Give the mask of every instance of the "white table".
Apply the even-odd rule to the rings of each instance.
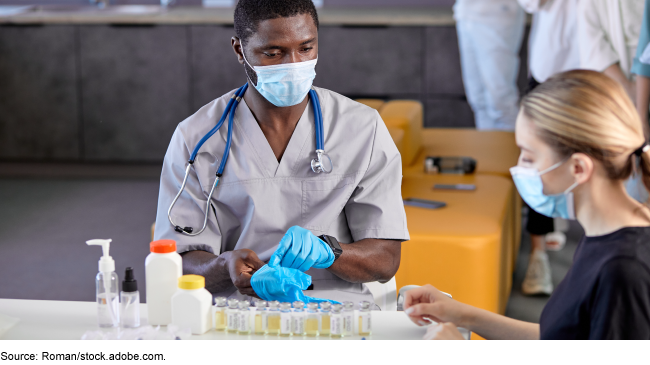
[[[53,301],[5,299],[0,299],[0,313],[18,318],[21,320],[0,338],[4,340],[12,339],[23,340],[49,340],[60,339],[79,340],[87,330],[96,330],[97,307],[95,302]],[[390,312],[372,311],[372,335],[365,338],[369,340],[420,340],[426,332],[426,328],[417,326],[411,322],[403,312]],[[275,336],[250,335],[246,336],[211,330],[205,334],[198,336],[192,336],[192,339],[219,340],[243,340],[247,339],[258,340],[267,340],[289,339]],[[143,325],[147,323],[147,309],[145,304],[141,304],[141,316]],[[290,340],[303,339],[330,340],[330,337],[292,337]],[[357,335],[343,339],[358,340],[362,337]]]

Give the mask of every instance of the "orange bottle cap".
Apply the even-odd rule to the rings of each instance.
[[[168,253],[175,252],[176,250],[176,243],[174,240],[166,239],[162,239],[164,240],[159,240],[151,242],[150,245],[150,251],[154,253]]]

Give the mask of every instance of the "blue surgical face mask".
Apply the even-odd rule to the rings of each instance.
[[[541,172],[533,168],[529,168],[518,166],[512,167],[510,170],[512,177],[522,199],[534,210],[543,215],[550,217],[558,217],[566,219],[575,219],[575,214],[574,199],[572,190],[580,183],[576,182],[567,189],[564,193],[548,196],[543,194],[543,184],[540,176],[561,166],[566,160],[556,164]]]
[[[303,62],[289,63],[266,66],[252,66],[246,59],[244,50],[242,45],[242,52],[246,64],[255,71],[257,78],[257,84],[254,86],[261,95],[274,105],[280,107],[286,107],[296,105],[303,101],[312,86],[313,80],[316,76],[315,69],[317,59]]]

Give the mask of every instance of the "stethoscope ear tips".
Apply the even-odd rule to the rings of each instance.
[[[184,228],[179,226],[175,226],[175,231],[181,233],[191,233],[193,232],[193,228],[191,227],[184,227]]]

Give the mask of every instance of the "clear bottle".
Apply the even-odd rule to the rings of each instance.
[[[215,304],[212,309],[213,311],[213,316],[214,328],[218,331],[222,331],[226,329],[226,316],[225,312],[227,305],[227,299],[224,297],[217,297],[215,300]]]
[[[239,301],[234,298],[228,299],[228,307],[225,311],[226,315],[226,330],[229,332],[237,332],[238,328],[238,305]]]
[[[350,301],[345,301],[347,302],[343,302],[343,336],[352,336],[354,332],[354,303]]]
[[[305,313],[304,309],[305,303],[301,301],[294,301],[293,306],[294,310],[291,316],[292,320],[292,332],[294,336],[301,336],[305,335]]]
[[[280,328],[279,335],[285,337],[291,336],[292,330],[292,316],[291,303],[284,302],[280,304]]]
[[[362,301],[360,304],[360,309],[358,318],[359,328],[359,335],[364,336],[368,336],[372,334],[371,327],[371,308],[372,306],[370,302],[366,301]]]
[[[319,336],[321,325],[321,316],[318,309],[318,303],[307,303],[307,310],[305,322],[305,331],[306,335],[312,337]]]
[[[117,327],[120,325],[119,310],[119,280],[115,270],[115,262],[109,254],[111,239],[95,239],[86,241],[86,245],[97,245],[102,247],[103,254],[98,263],[99,271],[96,277],[96,297],[98,305],[98,323],[99,327]]]
[[[251,322],[250,318],[251,316],[251,312],[249,306],[249,302],[245,300],[238,302],[239,311],[238,322],[238,334],[245,335],[250,334],[251,330]]]
[[[330,321],[330,336],[334,338],[340,338],[344,336],[343,331],[343,313],[342,315],[343,306],[340,304],[333,304],[331,308]]]
[[[280,331],[281,314],[279,308],[281,304],[277,301],[270,301],[268,304],[269,308],[263,315],[263,320],[265,329],[266,329],[265,333],[269,335],[279,335]]]
[[[122,290],[120,294],[121,304],[121,311],[120,315],[122,328],[135,328],[140,326],[140,298],[136,280],[135,280],[132,266],[125,269],[125,278],[122,283]]]
[[[254,329],[255,334],[261,335],[265,334],[266,330],[264,318],[265,317],[267,302],[262,300],[257,300],[255,303]]]
[[[319,334],[322,336],[330,336],[330,322],[331,308],[332,306],[330,302],[320,302],[320,312],[321,316],[320,321],[321,325]]]

